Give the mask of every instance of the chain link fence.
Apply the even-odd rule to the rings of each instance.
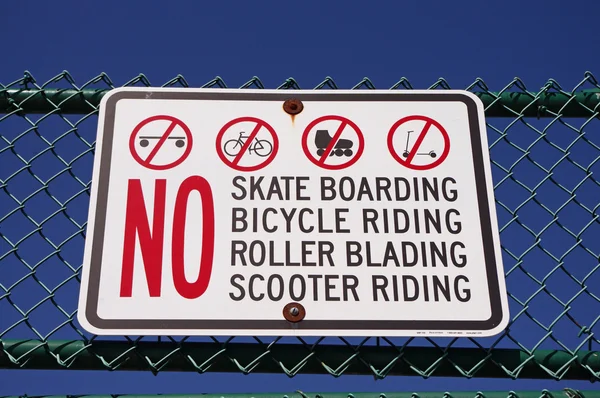
[[[103,338],[86,334],[76,321],[79,273],[82,260],[99,101],[106,90],[115,86],[104,73],[80,85],[66,71],[42,84],[28,73],[16,81],[0,84],[0,368],[179,371],[272,372],[293,376],[299,373],[368,374],[381,378],[391,375],[577,379],[600,380],[599,324],[600,316],[600,119],[600,83],[588,72],[576,86],[566,89],[553,79],[532,92],[519,78],[493,91],[479,78],[465,89],[476,93],[485,104],[497,208],[512,321],[504,333],[491,338],[335,338],[194,337],[190,338],[128,336]],[[143,74],[123,85],[128,86],[153,86]],[[178,76],[160,86],[189,86],[184,77]],[[335,82],[328,77],[314,89],[337,89]],[[254,77],[240,88],[264,88],[260,80]],[[451,88],[443,78],[430,85],[430,90]],[[298,82],[289,78],[278,89],[299,89]],[[390,89],[413,89],[409,81],[403,78]],[[353,89],[375,89],[370,80],[364,78]],[[222,79],[215,78],[203,87],[227,87]],[[535,396],[552,397],[545,392]]]
[[[174,398],[595,398],[600,397],[600,391],[582,391],[566,388],[562,391],[552,391],[544,390],[540,391],[514,392],[446,392],[380,393],[357,393],[353,394],[327,393],[306,393],[299,390],[293,393],[287,394],[255,394],[251,395],[245,394],[212,394],[190,395],[168,395],[165,397]],[[128,395],[112,394],[110,395],[78,395],[54,396],[51,398],[156,398],[156,395]],[[34,396],[23,395],[18,398],[50,398],[52,397]],[[17,396],[7,397],[0,396],[0,398],[17,398]]]

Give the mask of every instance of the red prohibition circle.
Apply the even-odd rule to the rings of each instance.
[[[189,155],[191,151],[193,142],[191,131],[187,125],[180,120],[172,116],[164,115],[157,115],[143,120],[135,127],[130,137],[129,144],[129,148],[132,156],[140,165],[153,170],[166,170],[174,167],[182,163]],[[170,163],[162,165],[157,165],[151,163],[155,156],[161,148],[173,130],[177,126],[181,127],[186,135],[187,145],[183,154],[177,159]],[[135,139],[142,128],[148,124],[160,120],[166,120],[171,122],[171,124],[159,139],[156,145],[146,159],[142,159],[135,147]]]
[[[216,148],[218,156],[226,165],[235,170],[248,172],[260,170],[265,167],[273,161],[277,154],[279,147],[278,137],[273,127],[263,120],[253,117],[246,116],[234,119],[223,126],[219,132],[216,139]],[[258,133],[261,127],[267,128],[273,140],[273,147],[271,152],[267,159],[260,163],[252,166],[242,166],[238,164],[241,158],[247,151],[252,142]],[[240,151],[233,160],[228,159],[224,153],[222,141],[226,131],[234,125],[243,122],[253,122],[257,124],[252,132],[248,137]]]
[[[387,139],[387,145],[391,155],[400,164],[408,168],[416,170],[426,170],[434,168],[441,164],[448,156],[450,148],[450,141],[448,133],[440,123],[433,119],[426,116],[416,115],[412,115],[403,118],[399,120],[390,128]],[[413,120],[425,121],[426,123],[427,131],[421,131],[412,149],[412,151],[416,151],[421,144],[424,137],[430,130],[430,126],[434,126],[439,130],[443,137],[444,143],[444,148],[440,156],[433,163],[422,165],[416,165],[411,163],[413,157],[411,157],[404,159],[398,154],[393,144],[394,135],[400,126],[405,123]]]
[[[356,163],[361,156],[364,150],[364,137],[362,132],[356,124],[350,120],[344,117],[335,115],[328,115],[317,118],[308,125],[304,131],[302,138],[302,148],[307,158],[314,164],[322,168],[330,170],[338,170],[346,168]],[[308,137],[312,129],[318,124],[328,120],[336,120],[341,122],[341,124],[338,128],[339,134],[335,134],[320,159],[317,159],[310,151],[308,145]],[[329,153],[333,150],[336,143],[338,141],[343,130],[348,124],[355,132],[358,138],[358,143],[357,150],[353,157],[349,160],[347,162],[335,165],[326,164],[325,160],[329,157]]]

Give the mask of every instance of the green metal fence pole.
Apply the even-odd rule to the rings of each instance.
[[[589,90],[570,95],[558,92],[544,92],[532,95],[520,92],[505,92],[501,93],[487,92],[476,92],[486,108],[486,115],[490,117],[513,117],[520,116],[553,117],[552,113],[558,113],[566,117],[589,117],[594,113],[590,110],[596,109],[600,103],[600,90]],[[82,90],[68,89],[22,90],[9,89],[0,91],[0,113],[20,110],[26,113],[48,113],[60,109],[61,114],[86,114],[94,111],[103,96],[109,90],[96,90],[86,89]]]
[[[176,394],[154,395],[121,395],[117,394],[107,395],[78,395],[77,398],[155,398],[159,397],[172,398],[314,398],[431,398],[538,398],[542,397],[547,398],[600,398],[600,391],[588,390],[573,390],[575,396],[571,397],[563,391],[544,391],[534,391],[498,392],[494,391],[476,392],[393,392],[371,393],[319,393],[298,391],[288,394],[284,393],[234,394]],[[1,398],[74,398],[70,395],[54,396],[45,396],[41,397],[27,395],[29,396],[18,396],[0,397]]]
[[[104,369],[102,362],[116,361],[119,370],[148,370],[150,363],[155,363],[175,352],[160,370],[165,371],[197,371],[190,358],[197,364],[211,359],[211,366],[205,370],[213,372],[239,372],[240,368],[231,358],[244,365],[260,357],[260,362],[252,371],[263,373],[282,373],[282,366],[301,363],[308,357],[302,369],[304,374],[323,374],[330,373],[322,364],[326,363],[331,369],[346,363],[344,374],[373,374],[372,368],[381,369],[396,361],[387,375],[415,375],[414,367],[424,370],[436,365],[435,376],[465,376],[456,369],[476,369],[477,377],[506,377],[506,373],[496,362],[512,372],[519,369],[518,378],[548,379],[552,377],[542,367],[546,368],[553,372],[566,371],[565,378],[589,380],[591,376],[590,370],[600,373],[600,352],[581,351],[575,354],[563,351],[541,350],[530,353],[514,349],[494,349],[488,356],[484,350],[476,348],[449,348],[443,351],[432,347],[404,347],[401,353],[394,347],[363,346],[358,351],[361,361],[355,358],[347,362],[352,353],[348,346],[327,345],[315,347],[311,353],[308,348],[298,344],[275,344],[269,348],[253,343],[233,343],[225,345],[218,343],[186,343],[184,348],[173,343],[159,342],[95,341],[91,349],[82,341],[71,341],[3,340],[2,345],[10,356],[0,354],[0,368],[19,367],[11,359],[25,358],[20,367],[36,369],[63,369],[67,367],[78,370]]]

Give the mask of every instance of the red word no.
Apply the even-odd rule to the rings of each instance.
[[[214,208],[213,197],[210,185],[205,179],[199,176],[192,176],[184,180],[179,188],[174,206],[172,234],[171,264],[174,287],[181,296],[188,299],[194,299],[200,297],[208,287],[211,275],[214,251]],[[150,297],[161,297],[165,221],[166,179],[155,179],[154,202],[152,229],[150,227],[140,179],[129,179],[128,186],[120,293],[120,297],[132,297],[136,235],[139,242],[147,285]],[[199,191],[202,209],[202,239],[199,275],[194,283],[186,280],[184,259],[186,215],[189,195],[193,191]]]

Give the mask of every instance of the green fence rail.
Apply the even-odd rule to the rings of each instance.
[[[481,78],[464,88],[479,95],[485,106],[501,240],[512,320],[505,332],[492,338],[378,338],[153,337],[130,336],[102,338],[85,333],[75,320],[96,129],[98,105],[103,94],[115,85],[104,73],[79,86],[66,71],[40,85],[29,72],[20,79],[0,85],[0,368],[43,369],[83,369],[221,372],[297,373],[368,374],[380,378],[393,375],[574,379],[600,380],[600,271],[600,83],[588,72],[575,87],[564,89],[554,79],[532,92],[519,78],[491,91]],[[153,86],[143,74],[121,86]],[[160,86],[190,86],[181,75]],[[334,81],[328,77],[314,89],[338,89]],[[277,88],[290,90],[301,88],[291,77]],[[259,78],[253,78],[240,88],[264,88]],[[427,89],[450,89],[448,82],[441,78]],[[390,89],[413,89],[409,81],[403,78]],[[202,87],[227,87],[222,79],[215,78]],[[459,393],[463,396],[508,396],[504,393]],[[375,89],[371,81],[365,78],[354,89]],[[536,396],[558,396],[544,391]],[[585,392],[585,397],[599,395]],[[387,396],[409,396],[394,393]]]
[[[159,397],[174,398],[600,398],[600,391],[583,391],[566,388],[561,391],[552,391],[544,390],[540,391],[496,392],[408,392],[364,393],[351,393],[347,394],[337,393],[314,393],[298,391],[290,394],[278,394],[274,393],[254,394],[181,394],[157,395],[121,395],[117,394],[105,395],[73,395],[51,396],[38,396],[26,395],[18,396],[20,398],[155,398]],[[0,398],[18,398],[15,396],[0,396]]]

